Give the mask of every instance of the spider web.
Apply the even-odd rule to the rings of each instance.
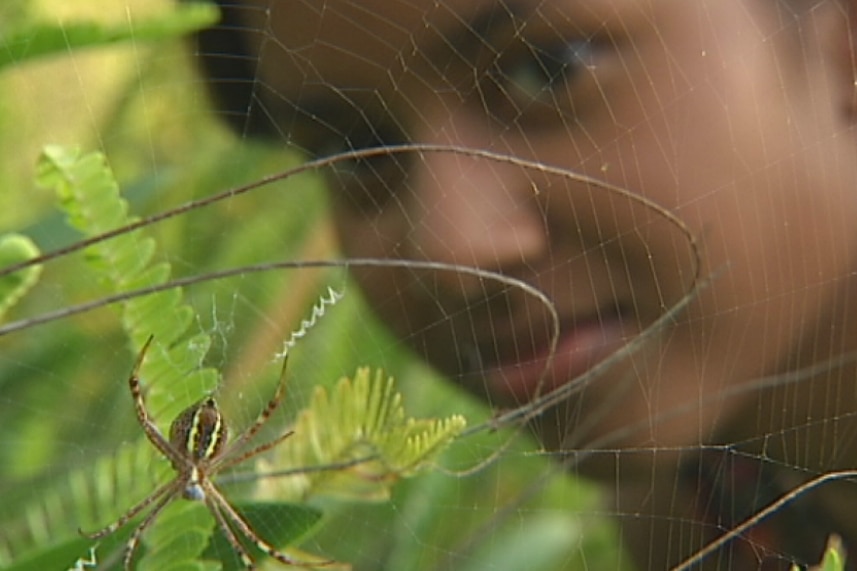
[[[313,393],[363,364],[390,372],[414,417],[466,416],[470,429],[430,471],[398,483],[384,501],[325,500],[326,525],[302,548],[365,569],[664,569],[679,563],[731,531],[739,536],[705,556],[712,569],[817,563],[830,533],[857,540],[852,512],[857,493],[845,470],[854,469],[855,419],[851,196],[857,176],[853,145],[854,70],[846,10],[834,1],[471,2],[255,0],[224,3],[227,23],[192,41],[129,42],[92,50],[75,49],[0,70],[5,229],[28,234],[47,252],[76,242],[49,194],[32,191],[33,165],[42,145],[56,142],[104,150],[134,214],[176,214],[148,228],[175,277],[189,279],[184,298],[197,312],[191,332],[211,335],[212,349],[200,364],[222,371],[217,396],[235,433],[250,424],[272,395],[282,346],[329,285],[345,295],[292,350],[286,411],[265,432],[280,433]],[[92,523],[66,505],[47,512],[34,500],[101,457],[133,455],[140,438],[125,383],[132,360],[113,306],[36,325],[32,318],[106,295],[80,273],[80,252],[49,261],[39,285],[6,319],[23,325],[3,335],[0,494],[17,499],[1,512],[0,563],[14,562],[23,541],[46,545]],[[8,14],[59,23],[68,31],[81,19],[132,24],[175,8],[169,1],[63,2],[8,2]],[[116,497],[131,497],[98,521],[116,517],[170,471],[143,455]],[[251,482],[228,487],[226,497],[276,499],[277,479],[250,465]],[[269,518],[256,524],[261,536],[274,536],[289,524]],[[172,388],[177,400],[198,398],[180,383]],[[319,167],[279,178],[310,159]],[[208,207],[181,207],[225,193]],[[331,267],[310,267],[312,260],[343,260]],[[795,489],[793,502],[764,509]],[[271,175],[278,179],[235,193]],[[831,481],[801,489],[818,476]]]

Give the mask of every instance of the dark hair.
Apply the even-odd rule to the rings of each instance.
[[[228,0],[208,0],[217,4],[221,12],[221,19],[216,25],[198,32],[194,37],[196,59],[206,79],[207,86],[217,112],[235,132],[243,136],[274,137],[276,132],[272,123],[263,114],[259,105],[254,104],[258,46],[252,44],[263,41],[260,34],[248,29],[241,21],[240,14],[246,7]]]

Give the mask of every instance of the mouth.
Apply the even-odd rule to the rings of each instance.
[[[551,340],[547,339],[525,354],[514,350],[507,360],[503,354],[496,365],[488,365],[483,369],[484,375],[481,380],[485,390],[498,404],[515,405],[529,402],[538,396],[550,392],[583,374],[625,344],[631,332],[630,323],[618,312],[602,312],[592,317],[562,323],[553,358]]]

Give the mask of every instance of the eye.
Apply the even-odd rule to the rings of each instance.
[[[513,59],[502,71],[510,88],[515,90],[520,96],[535,100],[547,99],[558,88],[566,85],[582,72],[594,69],[595,65],[594,51],[591,41],[582,40],[545,48],[537,46],[530,47],[527,53]]]
[[[577,112],[586,97],[591,95],[584,85],[593,82],[593,77],[598,68],[598,61],[602,51],[602,45],[594,39],[582,39],[551,43],[527,43],[522,40],[520,44],[508,48],[494,64],[488,74],[490,83],[483,91],[489,111],[499,120],[506,123],[513,122],[530,126],[555,124],[559,114],[564,119]],[[493,99],[485,94],[494,93]]]

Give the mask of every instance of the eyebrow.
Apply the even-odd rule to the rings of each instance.
[[[440,45],[430,47],[425,53],[426,57],[430,62],[438,59],[442,52],[455,54],[466,61],[470,60],[483,49],[490,48],[500,40],[506,38],[515,32],[514,22],[522,15],[528,12],[520,1],[512,2],[488,2],[474,14],[466,19],[458,17],[459,25],[449,33],[440,32],[441,41]]]
[[[516,32],[515,21],[533,10],[524,8],[524,3],[518,0],[497,2],[491,1],[487,2],[472,15],[465,18],[455,15],[457,23],[450,26],[451,30],[447,31],[439,30],[437,36],[441,39],[436,44],[420,50],[427,61],[432,62],[444,61],[451,53],[470,66],[484,49],[494,49],[495,45],[508,38]],[[295,113],[292,127],[318,129],[319,125],[334,133],[342,133],[352,126],[337,120],[344,105],[361,110],[358,121],[368,125],[372,125],[362,105],[355,105],[353,97],[344,97],[342,93],[323,93],[310,98],[304,97],[293,102]]]

